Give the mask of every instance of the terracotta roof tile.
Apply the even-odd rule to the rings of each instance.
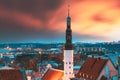
[[[85,62],[82,66],[79,71],[76,75],[76,78],[85,78],[91,80],[96,80],[100,73],[103,68],[108,60],[106,60],[98,58],[87,58]]]
[[[7,70],[3,69],[5,70],[0,70],[0,80],[23,80],[22,76],[22,72],[21,74],[20,70],[12,70],[14,69]]]
[[[60,70],[53,69],[49,69],[43,77],[42,80],[62,80],[62,79],[64,72]]]

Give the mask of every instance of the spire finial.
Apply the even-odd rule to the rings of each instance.
[[[70,16],[70,5],[69,0],[68,1],[68,16]]]

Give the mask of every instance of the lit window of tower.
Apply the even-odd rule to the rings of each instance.
[[[64,54],[64,80],[71,80],[69,79],[73,77],[73,49],[72,40],[72,36],[71,23],[70,12],[70,8],[69,10],[70,5],[68,5],[68,11],[67,22],[66,35],[66,40]]]

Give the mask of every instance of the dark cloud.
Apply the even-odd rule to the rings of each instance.
[[[1,25],[0,30],[0,42],[42,42],[40,41],[48,43],[55,42],[64,42],[65,40],[65,32],[62,32],[49,30],[49,28],[45,28],[38,30],[37,30],[33,28],[29,28],[29,29],[23,26],[24,25],[20,25],[13,23],[14,22],[7,20],[9,21],[1,19],[0,22]],[[85,41],[89,40],[93,40],[94,41],[98,39],[98,37],[94,37],[89,35],[82,35],[73,33],[73,41],[82,41],[87,40]]]
[[[64,0],[0,0],[0,41],[5,42],[21,42],[26,41],[27,43],[27,39],[29,41],[34,41],[35,39],[40,40],[49,38],[51,35],[51,39],[55,37],[52,36],[57,33],[54,33],[48,29],[46,28],[49,26],[45,26],[39,23],[47,24],[50,19],[54,14],[55,11],[59,9],[64,2]],[[35,30],[36,25],[38,28],[36,29]],[[43,27],[43,29],[39,28],[41,27]]]
[[[52,41],[56,42],[53,40],[61,41],[61,39],[59,38],[63,38],[63,35],[65,34],[60,35],[62,34],[58,32],[54,32],[46,28],[41,29],[37,29],[37,30],[33,28],[29,28],[19,24],[19,26],[16,22],[16,24],[13,22],[8,20],[0,19],[0,26],[1,24],[0,29],[0,42],[33,42],[48,41]],[[59,36],[59,37],[56,37],[56,35]]]
[[[63,0],[49,0],[51,1],[45,0],[0,0],[0,5],[5,7],[8,8],[16,9],[27,12],[31,12],[35,11],[36,13],[37,9],[39,9],[38,12],[41,11],[45,11],[57,9],[63,2]]]
[[[49,20],[47,19],[51,16],[48,16],[48,12],[49,14],[53,12],[61,6],[61,4],[65,1],[63,0],[0,0],[0,5],[3,7],[10,9],[16,10],[21,12],[30,14],[35,17],[40,18],[43,20]]]

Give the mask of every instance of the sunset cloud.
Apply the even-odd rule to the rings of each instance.
[[[9,42],[15,39],[16,39],[17,42],[16,36],[22,38],[19,40],[26,40],[27,42],[28,38],[31,42],[32,40],[29,39],[31,38],[38,41],[41,40],[47,39],[51,40],[53,39],[58,41],[63,41],[65,37],[64,36],[65,31],[66,27],[67,7],[68,1],[66,0],[49,0],[51,1],[45,0],[0,0],[0,35],[1,33],[0,37],[3,39],[3,43],[6,38],[4,37],[8,37],[11,38],[11,36],[9,33],[13,34],[12,38]],[[78,41],[84,40],[89,41],[87,40],[106,41],[119,40],[120,38],[118,37],[120,29],[120,14],[119,16],[120,10],[120,0],[70,0],[70,5],[71,3],[70,9],[70,13],[72,20],[72,26],[73,36],[75,41],[80,40]]]
[[[82,1],[78,3],[74,2],[74,4],[72,8],[73,11],[72,12],[73,17],[72,15],[74,21],[73,22],[73,27],[74,27],[73,29],[76,33],[81,34],[85,34],[98,37],[103,37],[103,41],[105,37],[106,40],[118,40],[120,39],[115,39],[113,38],[118,37],[117,34],[111,35],[111,33],[116,32],[116,29],[120,30],[118,25],[120,25],[120,14],[119,16],[120,11],[118,6],[120,2],[119,0],[90,0],[92,1],[86,0],[82,0]],[[115,7],[116,6],[118,7]],[[78,9],[75,9],[76,8]]]

